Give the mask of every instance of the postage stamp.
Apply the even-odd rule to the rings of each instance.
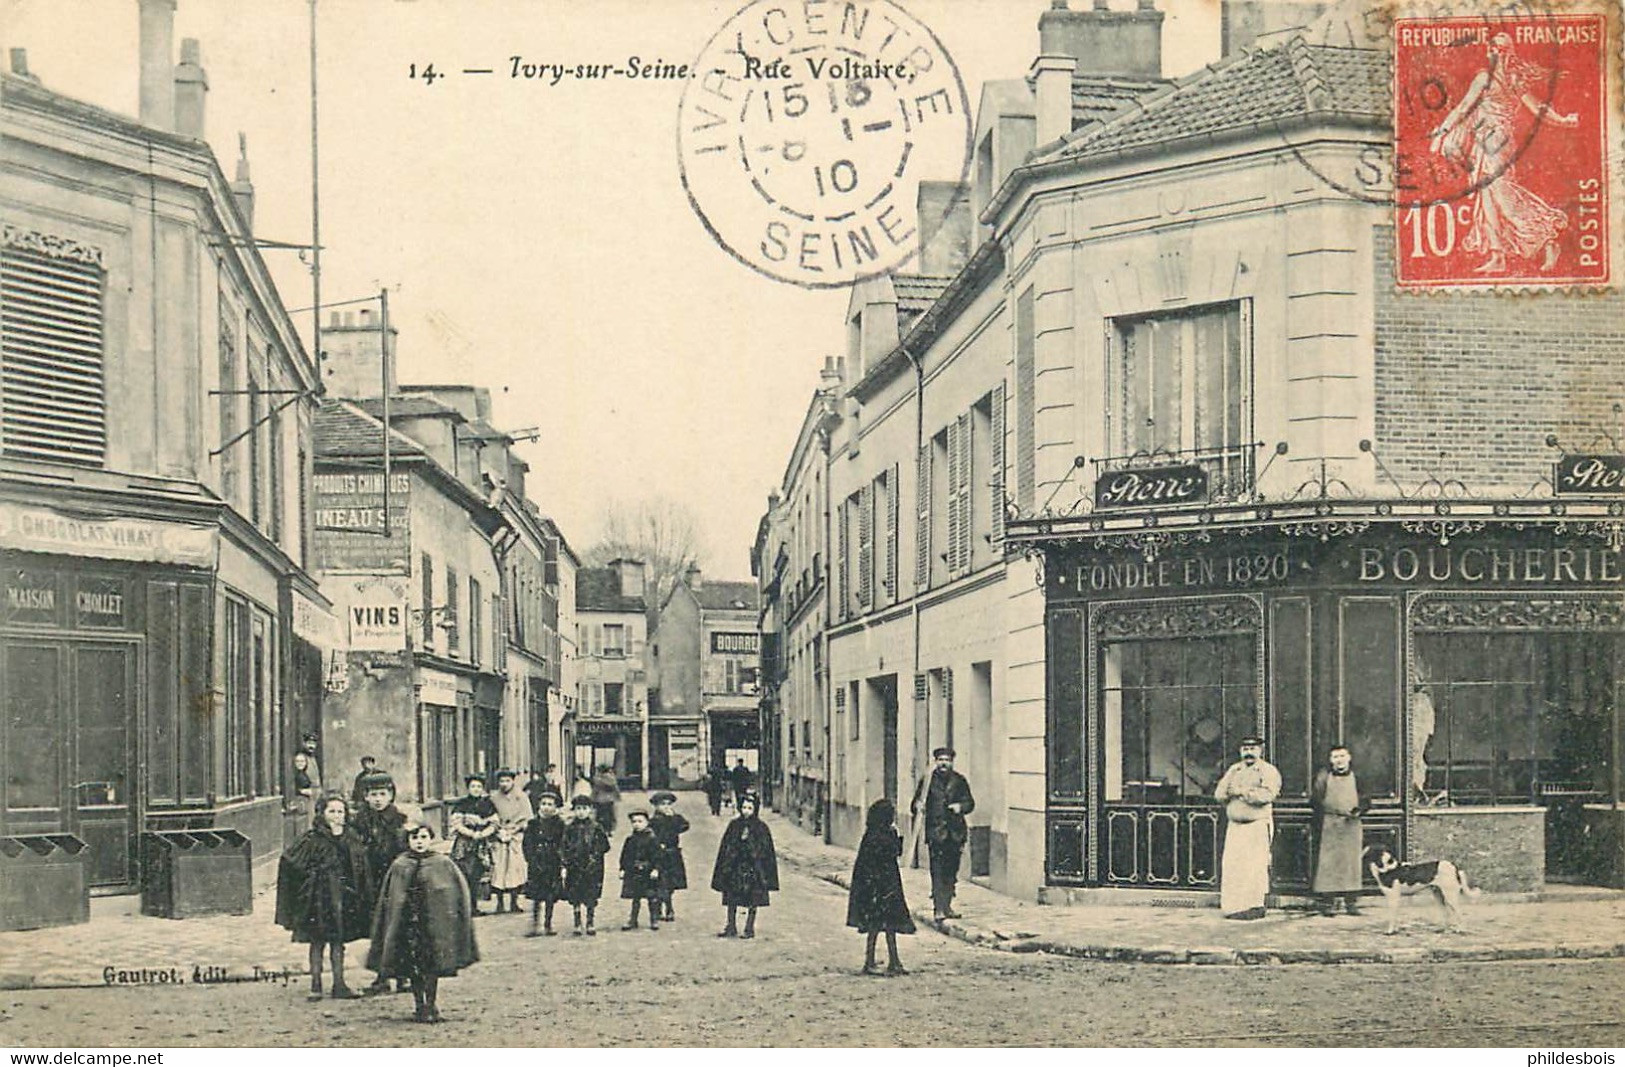
[[[1394,26],[1394,110],[1396,277],[1407,288],[1534,288],[1607,285],[1614,280],[1608,150],[1607,24],[1602,14],[1531,14],[1508,17],[1398,19]]]
[[[678,145],[683,185],[694,211],[715,240],[736,259],[767,276],[806,288],[834,288],[899,268],[917,252],[920,232],[940,225],[941,218],[915,218],[917,186],[922,179],[963,179],[969,164],[973,122],[964,84],[954,63],[934,32],[890,0],[794,4],[757,0],[737,12],[712,38],[692,67],[680,106]]]

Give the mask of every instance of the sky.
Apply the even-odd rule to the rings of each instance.
[[[403,383],[468,382],[490,388],[498,428],[540,432],[518,449],[531,467],[529,492],[580,553],[594,544],[607,503],[668,496],[688,503],[700,523],[707,576],[742,579],[767,494],[779,483],[824,357],[843,353],[846,291],[804,289],[757,274],[718,247],[694,213],[682,190],[675,134],[682,81],[545,82],[508,77],[513,55],[528,63],[623,62],[628,57],[689,64],[741,4],[732,0],[318,0],[322,289],[324,303],[367,297],[388,286]],[[178,0],[175,37],[198,37],[209,82],[205,131],[230,178],[240,132],[246,135],[256,194],[255,232],[260,237],[305,245],[311,235],[309,0]],[[30,68],[53,90],[132,116],[138,108],[137,0],[0,0],[0,48],[27,47]],[[903,0],[903,7],[933,31],[959,69],[973,107],[985,80],[1024,76],[1037,50],[1037,19],[1050,0]],[[1177,77],[1217,58],[1218,0],[1158,0],[1165,12],[1164,73]],[[287,308],[311,304],[310,275],[292,251],[265,252]],[[445,78],[413,79],[431,62]],[[309,312],[294,316],[308,342]],[[462,68],[493,68],[493,75],[462,75]]]

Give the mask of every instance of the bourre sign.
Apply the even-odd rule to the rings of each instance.
[[[1555,465],[1553,484],[1557,494],[1594,494],[1625,495],[1625,455],[1567,455]]]
[[[1145,506],[1196,503],[1207,501],[1208,493],[1208,479],[1206,471],[1200,466],[1192,464],[1115,471],[1102,475],[1095,484],[1095,506],[1096,510]]]

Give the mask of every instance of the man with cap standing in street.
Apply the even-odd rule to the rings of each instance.
[[[947,746],[933,750],[934,768],[917,786],[911,808],[912,813],[917,819],[923,812],[925,837],[929,853],[934,919],[939,922],[946,918],[959,918],[952,905],[961,858],[968,834],[965,816],[974,810],[975,802],[967,780],[953,768],[955,751]]]
[[[1226,809],[1226,831],[1221,860],[1220,905],[1226,918],[1248,920],[1265,917],[1265,902],[1270,886],[1270,863],[1273,832],[1273,802],[1281,791],[1282,781],[1279,771],[1263,759],[1263,740],[1256,736],[1246,736],[1239,743],[1240,760],[1230,766],[1216,786],[1215,797]]]

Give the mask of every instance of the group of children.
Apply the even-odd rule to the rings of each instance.
[[[324,947],[332,965],[332,998],[360,997],[345,982],[345,943],[371,936],[366,966],[378,975],[366,993],[412,989],[418,1022],[438,1022],[437,983],[480,959],[472,922],[493,856],[481,843],[497,838],[506,820],[476,787],[452,809],[453,842],[449,855],[434,848],[435,832],[428,824],[410,819],[394,806],[394,781],[380,771],[357,783],[364,800],[354,817],[344,796],[329,793],[317,806],[313,826],[283,856],[279,870],[276,921],[310,948],[310,1000],[322,1000]],[[532,899],[530,937],[553,936],[555,907],[560,900],[570,902],[576,936],[594,936],[610,843],[591,797],[574,797],[567,814],[557,789],[536,792],[534,813],[513,836],[525,867],[524,892]],[[669,791],[652,795],[653,815],[640,809],[627,813],[631,829],[620,852],[621,897],[631,903],[624,930],[638,929],[642,906],[647,902],[649,929],[676,920],[672,894],[688,886],[680,837],[690,828]],[[896,864],[902,848],[890,802],[880,800],[869,811],[869,825],[854,868],[847,922],[868,935],[865,973],[874,973],[877,935],[886,933],[891,974],[905,973],[897,955],[895,934],[914,932]],[[710,886],[721,894],[728,916],[719,938],[754,938],[758,913],[779,887],[776,850],[753,793],[738,797],[738,813],[722,834]],[[504,889],[512,908],[517,913],[517,890]]]

